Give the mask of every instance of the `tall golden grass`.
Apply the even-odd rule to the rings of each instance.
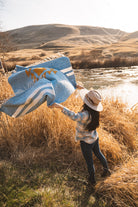
[[[1,159],[9,159],[15,163],[18,163],[26,166],[37,165],[42,165],[47,162],[49,157],[52,157],[56,159],[60,156],[64,164],[69,160],[77,165],[78,168],[83,168],[85,164],[84,160],[83,160],[79,144],[75,142],[75,131],[76,123],[67,117],[57,109],[49,109],[45,102],[36,110],[20,118],[12,118],[3,113],[0,114],[0,155]],[[112,170],[112,175],[104,181],[97,184],[96,189],[97,194],[108,200],[111,206],[136,206],[137,191],[136,190],[137,173],[136,164],[136,152],[137,148],[136,137],[136,133],[137,115],[135,110],[131,111],[125,111],[124,109],[125,105],[117,100],[107,99],[103,101],[104,110],[101,114],[101,123],[100,128],[98,128],[101,149],[107,159]],[[0,80],[0,85],[1,89],[0,96],[0,100],[4,100],[13,95],[12,90],[7,81],[7,77],[1,75]],[[80,110],[82,103],[81,99],[73,93],[64,104],[67,107],[76,112]],[[99,163],[95,158],[95,162]]]
[[[118,167],[112,175],[104,181],[100,183],[96,186],[96,190],[99,196],[107,200],[110,198],[110,204],[111,206],[126,207],[130,206],[132,207],[136,207],[138,203],[138,199],[137,182],[137,176],[138,172],[137,167],[138,158],[136,153],[135,155],[131,157],[129,161],[125,162],[119,167]]]

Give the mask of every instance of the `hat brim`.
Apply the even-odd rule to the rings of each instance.
[[[85,96],[89,91],[90,90],[85,89],[81,89],[80,92],[80,96],[85,104],[87,105],[92,109],[96,111],[100,111],[99,112],[103,110],[103,105],[102,107],[101,101],[98,105],[94,105],[90,103],[89,103]]]

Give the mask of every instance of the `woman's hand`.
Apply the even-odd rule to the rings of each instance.
[[[84,89],[84,87],[80,85],[76,85],[76,89]]]
[[[47,107],[52,108],[56,108],[56,104],[55,103],[49,106]]]
[[[60,104],[55,103],[47,107],[52,108],[58,108],[62,110],[64,107]]]

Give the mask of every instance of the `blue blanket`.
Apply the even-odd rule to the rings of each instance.
[[[47,62],[45,62],[32,66],[28,67],[16,66],[14,73],[10,76],[8,80],[15,94],[15,96],[11,98],[1,105],[0,111],[1,111],[13,117],[19,117],[24,115],[34,110],[46,101],[48,106],[54,103],[61,103],[65,101],[75,90],[76,86],[76,82],[74,74],[69,58],[65,57],[61,57]]]

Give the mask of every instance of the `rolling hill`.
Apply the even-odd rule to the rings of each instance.
[[[75,26],[59,24],[50,24],[46,25],[41,25],[29,26],[8,31],[7,31],[10,42],[12,41],[11,48],[7,53],[4,53],[5,59],[7,63],[6,67],[10,70],[15,67],[16,64],[23,65],[29,65],[35,62],[40,61],[51,56],[55,56],[59,53],[62,53],[70,58],[72,64],[78,64],[78,62],[83,61],[87,64],[85,67],[89,67],[87,63],[100,61],[100,64],[98,67],[103,67],[101,63],[105,61],[118,62],[118,58],[123,61],[123,66],[128,65],[128,61],[131,61],[129,65],[137,65],[138,59],[138,31],[131,33],[127,33],[118,29],[105,28],[101,27],[83,26]],[[3,57],[3,50],[1,50],[0,56]],[[7,47],[5,43],[7,41],[4,41],[5,47]],[[83,67],[79,65],[74,67]],[[125,61],[123,60],[125,57]],[[0,38],[1,41],[1,35]]]
[[[31,49],[35,48],[39,49],[58,48],[67,48],[76,46],[93,45],[100,45],[109,44],[117,42],[123,37],[128,34],[126,32],[116,29],[112,29],[100,27],[84,26],[76,26],[57,24],[46,24],[48,25],[43,25],[29,26],[21,28],[8,31],[8,34],[14,45],[17,49]]]
[[[135,31],[135,32],[127,34],[122,37],[122,41],[126,41],[132,39],[138,39],[138,31]]]

